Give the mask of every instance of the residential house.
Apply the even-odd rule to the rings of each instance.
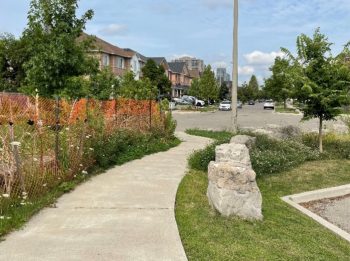
[[[123,49],[109,43],[93,35],[94,40],[93,47],[89,52],[96,57],[99,61],[99,66],[101,70],[104,68],[110,68],[113,73],[117,76],[122,76],[131,69],[131,63],[134,53]],[[84,34],[79,38],[84,38],[88,36]]]
[[[169,79],[171,80],[172,84],[172,97],[180,97],[186,93],[187,93],[190,87],[194,74],[194,72],[191,76],[191,72],[188,68],[186,62],[170,62],[169,65]]]
[[[132,54],[132,57],[130,63],[130,70],[134,73],[136,81],[137,80],[139,80],[142,76],[142,69],[145,64],[146,63],[148,58],[137,52],[129,48],[125,48],[124,50]]]

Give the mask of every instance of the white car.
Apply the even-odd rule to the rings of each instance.
[[[275,105],[273,101],[271,100],[266,100],[263,106],[264,106],[264,110],[267,109],[274,109],[275,107]]]
[[[231,101],[222,101],[219,105],[219,110],[222,111],[227,111],[231,110]]]

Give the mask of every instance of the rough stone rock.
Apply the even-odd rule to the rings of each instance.
[[[210,162],[208,169],[208,175],[209,183],[207,193],[210,205],[214,208],[221,214],[228,217],[233,215],[238,216],[244,219],[253,220],[263,220],[262,211],[262,196],[255,180],[256,174],[251,168],[245,164],[243,164],[228,162]]]
[[[249,151],[246,145],[242,144],[239,144],[232,143],[228,144],[224,144],[217,146],[215,150],[216,156],[216,162],[233,162],[240,163],[244,164],[248,166],[251,166],[250,156]]]
[[[230,142],[231,143],[237,144],[241,144],[245,145],[250,149],[252,148],[256,141],[256,137],[252,137],[247,135],[237,135],[233,137],[232,138]]]
[[[274,137],[274,135],[273,131],[264,129],[256,129],[253,131],[255,134],[266,135],[270,137]]]

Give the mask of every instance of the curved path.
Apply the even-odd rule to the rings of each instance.
[[[79,261],[120,260],[187,260],[179,235],[174,213],[175,198],[178,186],[186,171],[187,158],[194,150],[203,148],[209,143],[209,139],[187,135],[183,133],[177,133],[178,137],[184,141],[177,147],[165,152],[157,153],[112,169],[100,175],[81,185],[72,192],[61,197],[56,204],[58,208],[46,208],[30,220],[24,229],[10,234],[5,241],[0,243],[0,260],[25,260],[66,261],[75,260]]]

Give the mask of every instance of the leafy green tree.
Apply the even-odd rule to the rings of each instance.
[[[294,82],[295,96],[305,106],[299,107],[304,114],[304,119],[319,118],[319,151],[323,152],[322,134],[323,122],[329,120],[334,120],[341,112],[341,106],[349,104],[350,74],[350,70],[348,66],[331,54],[331,47],[332,45],[324,34],[321,34],[319,29],[316,29],[312,38],[304,34],[297,38],[297,55],[294,57],[286,48],[281,48],[287,56],[292,66],[292,70]]]
[[[274,65],[269,69],[272,73],[271,77],[265,81],[265,91],[269,97],[277,101],[284,101],[284,108],[286,108],[286,101],[288,98],[292,98],[293,94],[293,77],[291,73],[291,66],[288,60],[280,57],[276,57]]]
[[[200,82],[200,79],[196,79],[196,78],[192,80],[191,85],[189,89],[189,90],[188,94],[192,96],[198,97],[202,97]]]
[[[86,54],[93,41],[89,40],[76,41],[83,32],[86,22],[92,19],[93,15],[93,11],[89,10],[83,14],[81,18],[76,17],[76,13],[78,6],[78,0],[32,0],[30,4],[30,9],[28,15],[28,25],[22,37],[29,43],[29,52],[33,54],[25,64],[26,80],[26,85],[22,90],[28,93],[33,93],[35,89],[39,90],[40,95],[45,96],[50,96],[62,93],[72,80],[69,78],[89,75],[98,71],[98,63],[96,59]]]
[[[90,95],[98,99],[106,100],[111,98],[115,98],[120,87],[120,82],[118,78],[114,75],[110,68],[106,68],[95,74],[91,76],[90,85]]]
[[[238,100],[239,100],[243,103],[245,103],[249,101],[250,99],[248,95],[247,88],[248,90],[248,84],[245,82],[238,88],[237,93]]]
[[[245,90],[245,95],[248,100],[256,100],[258,96],[259,90],[259,86],[258,81],[255,75],[252,75],[247,87]]]
[[[165,69],[160,65],[158,66],[154,60],[150,59],[149,58],[146,63],[142,69],[142,72],[143,78],[148,78],[151,82],[153,85],[157,86],[158,89],[160,94],[165,95],[163,94],[168,94],[171,90],[171,82],[168,78],[165,72]]]
[[[219,94],[219,98],[222,100],[224,100],[228,98],[229,90],[229,89],[226,83],[224,82],[223,82],[220,87]]]
[[[209,103],[210,100],[214,100],[218,99],[219,95],[219,87],[217,81],[216,81],[214,72],[212,70],[210,65],[208,65],[204,70],[204,71],[200,79],[196,80],[197,79],[193,80],[189,91],[190,95],[195,96],[199,98],[205,99]]]
[[[27,47],[26,41],[23,39],[16,39],[13,35],[9,34],[0,35],[0,90],[5,91],[16,92],[25,78],[25,74],[23,66],[24,62],[29,59],[29,53]]]
[[[135,80],[135,76],[134,76],[133,72],[127,72],[123,77],[120,83],[120,87],[118,91],[118,95],[119,95],[126,98],[143,100],[154,99],[155,99],[158,93],[157,87],[154,85],[152,83],[148,78],[145,78],[141,80]]]

